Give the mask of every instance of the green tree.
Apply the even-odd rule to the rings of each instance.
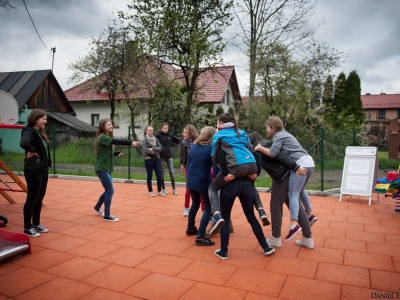
[[[334,117],[332,121],[332,125],[334,129],[343,129],[345,125],[346,111],[347,102],[346,97],[346,76],[342,71],[337,78],[335,82],[335,91],[334,95],[333,104]]]
[[[334,92],[333,77],[329,74],[326,78],[324,85],[322,97],[322,101],[324,109],[324,120],[326,124],[330,126],[332,123],[335,114],[333,105],[334,97]]]
[[[233,0],[167,0],[151,1],[133,0],[129,8],[134,11],[131,15],[119,12],[120,18],[131,21],[130,28],[134,31],[135,35],[145,47],[145,52],[153,55],[162,62],[176,66],[182,71],[184,85],[186,89],[186,97],[183,109],[183,125],[187,124],[191,121],[192,111],[195,104],[194,96],[197,90],[197,79],[201,73],[213,68],[222,62],[221,54],[226,45],[223,41],[222,34],[231,21],[232,17],[230,12],[233,5]]]
[[[345,90],[347,103],[346,107],[347,125],[346,127],[351,129],[356,130],[360,129],[364,122],[363,114],[363,110],[361,98],[361,81],[359,76],[355,70],[354,70],[349,73],[347,80]]]
[[[322,89],[321,82],[317,79],[313,81],[311,87],[311,92],[310,107],[312,108],[316,108],[321,105],[322,93]]]

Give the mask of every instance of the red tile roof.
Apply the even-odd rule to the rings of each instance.
[[[208,103],[221,102],[228,86],[230,80],[236,81],[234,70],[234,66],[222,66],[220,67],[216,67],[214,71],[208,70],[200,69],[201,74],[198,79],[197,84],[198,91],[195,95],[195,99],[204,103]],[[103,92],[103,93],[85,87],[87,81],[65,91],[65,94],[70,102],[99,101],[108,101],[109,99],[107,93]],[[182,71],[173,67],[170,65],[163,65],[164,70],[170,75],[170,78],[174,78],[184,85],[184,80]],[[144,89],[137,92],[133,97],[147,98],[149,96],[147,91]],[[118,93],[116,99],[124,99],[123,93]]]
[[[363,109],[381,109],[396,108],[400,109],[400,94],[386,94],[370,95],[366,94],[368,95],[361,95],[362,105],[363,103]]]

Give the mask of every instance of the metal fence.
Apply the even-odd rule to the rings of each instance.
[[[357,133],[353,131],[326,131],[321,128],[318,132],[312,133],[298,129],[291,132],[314,159],[316,165],[315,172],[310,181],[313,185],[314,189],[322,191],[340,187],[346,147],[360,145],[361,143],[357,138]],[[53,166],[51,172],[55,174],[61,173],[66,174],[74,174],[79,175],[90,172],[95,176],[94,169],[95,159],[94,147],[95,133],[80,132],[52,127],[49,133],[51,141],[50,146]],[[24,152],[19,146],[21,130],[8,130],[0,129],[0,142],[1,146],[0,157],[13,171],[21,172],[23,168]],[[141,146],[137,148],[122,146],[116,146],[115,151],[123,152],[123,157],[114,160],[115,169],[120,173],[126,174],[126,179],[132,179],[132,173],[145,172]],[[176,171],[180,174],[178,155],[179,144],[172,149]],[[125,136],[114,137],[120,139],[131,140],[129,127]],[[380,177],[384,177],[387,171],[380,167]],[[264,172],[263,176],[267,176]]]

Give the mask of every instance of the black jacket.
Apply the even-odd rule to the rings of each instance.
[[[274,182],[281,184],[285,178],[289,175],[289,171],[292,170],[296,171],[299,167],[295,161],[291,157],[290,159],[289,153],[285,151],[280,151],[278,155],[273,158],[266,155],[262,153],[262,168],[267,172]],[[262,147],[270,148],[271,144],[269,141],[261,141],[260,143]]]
[[[35,129],[28,125],[22,129],[20,147],[25,150],[24,170],[48,170],[49,167],[51,167],[51,160],[49,150],[49,144],[44,140],[42,138]],[[29,152],[36,153],[40,156],[34,156],[30,158],[26,158],[26,154]],[[46,148],[45,144],[46,142]]]
[[[180,139],[171,133],[169,132],[165,133],[161,131],[156,135],[156,136],[163,148],[162,152],[160,153],[160,157],[167,159],[172,158],[172,154],[170,148],[180,143]]]

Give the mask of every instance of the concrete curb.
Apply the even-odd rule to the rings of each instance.
[[[314,196],[333,197],[340,197],[340,188],[333,189],[322,191],[306,190],[307,194]],[[100,180],[97,177],[87,176],[68,175],[58,174],[50,174],[48,178],[58,178],[74,180],[85,180],[96,181]],[[132,180],[117,178],[113,178],[113,182],[123,183],[142,184],[147,184],[146,180],[136,180],[130,179]],[[256,187],[257,191],[262,192],[270,192],[270,188],[264,188]],[[183,187],[187,184],[180,182],[176,182],[176,186]],[[169,182],[164,183],[169,186],[172,184]],[[153,184],[156,184],[156,181],[152,181]]]

